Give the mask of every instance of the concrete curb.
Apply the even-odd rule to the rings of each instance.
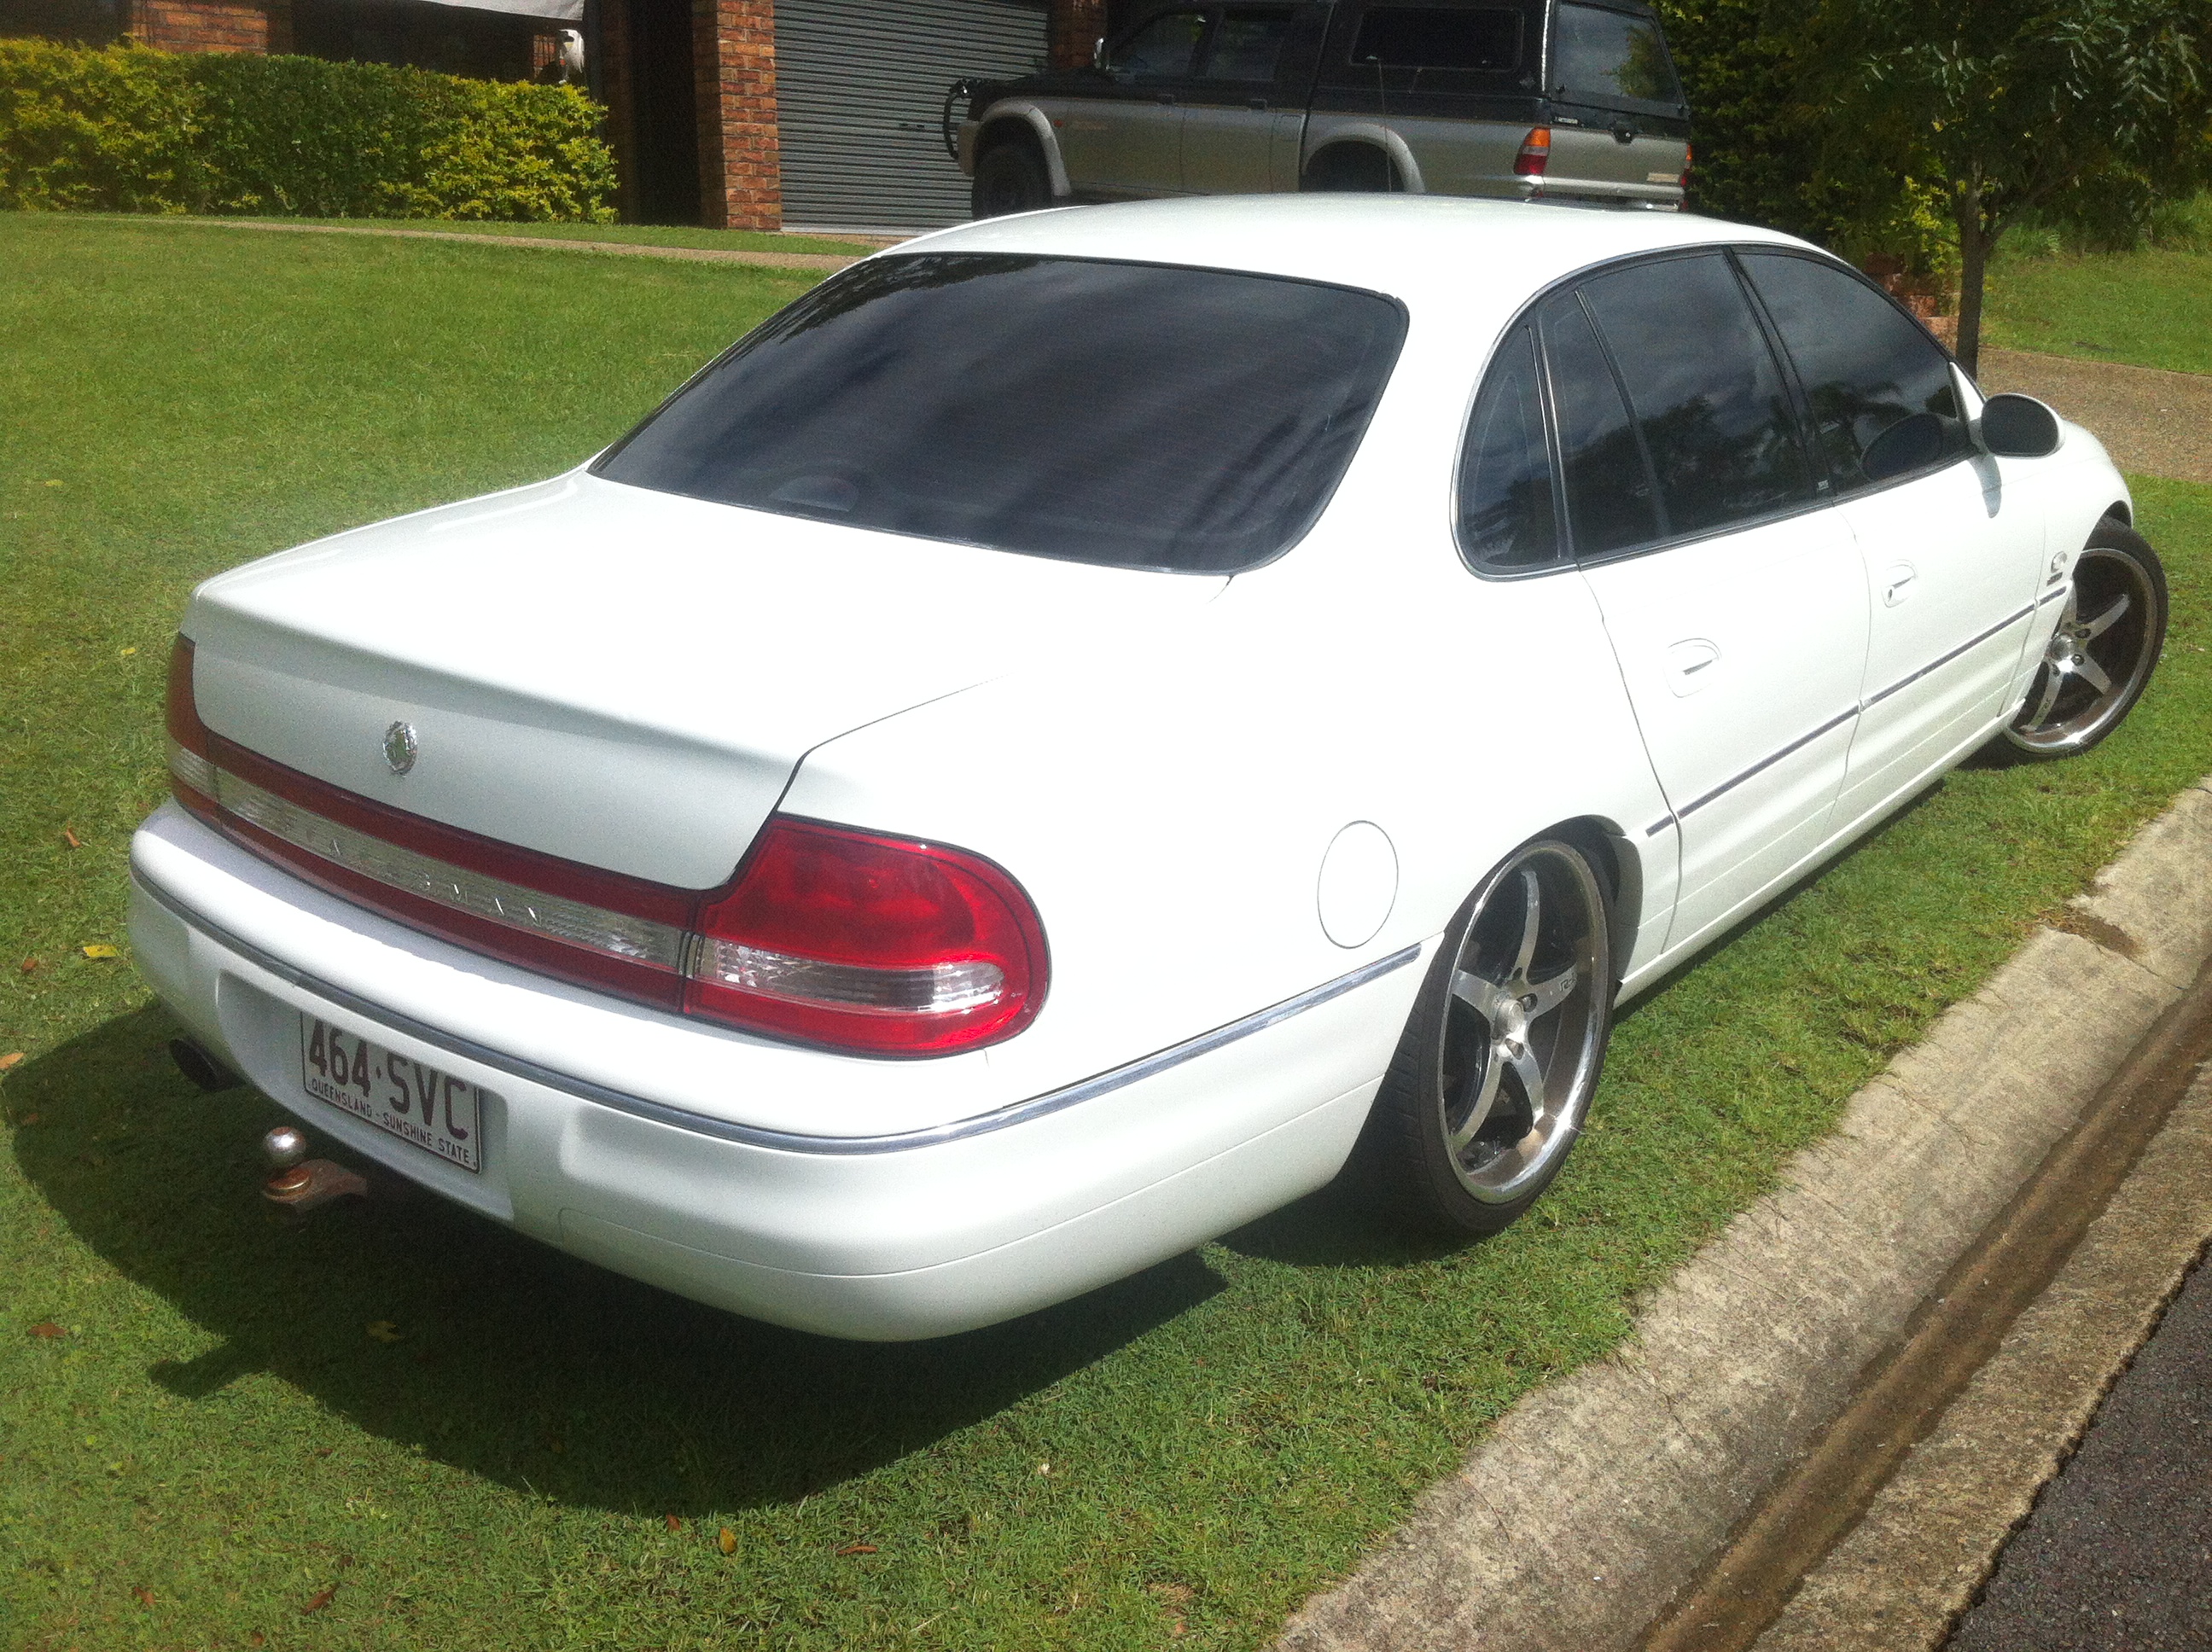
[[[2212,1079],[2201,1075],[2052,1284],[2021,1316],[1989,1362],[1875,1499],[1861,1522],[1814,1570],[1756,1645],[1757,1652],[1935,1652],[1990,1575],[2003,1546],[2080,1439],[2112,1384],[2149,1335],[2212,1233]]]
[[[2012,1198],[2153,1023],[2178,999],[2212,946],[2212,776],[2148,825],[2054,927],[2039,930],[1988,984],[1850,1100],[1836,1134],[1796,1157],[1778,1190],[1747,1210],[1666,1285],[1615,1354],[1526,1397],[1350,1582],[1308,1602],[1286,1627],[1283,1649],[1498,1648],[1584,1652],[1632,1647],[1844,1405],[1863,1369],[1902,1334],[1915,1309]]]
[[[474,245],[741,264],[799,270],[835,271],[860,260],[844,255],[671,246],[369,226],[296,224],[208,218],[177,219],[151,215],[124,218],[125,222],[288,234],[369,236],[428,240]]]

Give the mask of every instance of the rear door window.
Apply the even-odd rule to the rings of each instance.
[[[1664,106],[1671,110],[1682,103],[1680,88],[1660,28],[1651,19],[1569,1],[1557,7],[1553,31],[1552,82],[1555,94],[1577,101],[1614,106]]]
[[[1795,414],[1782,372],[1727,258],[1714,253],[1657,260],[1593,277],[1583,284],[1583,299],[1609,346],[1658,485],[1663,531],[1671,537],[1710,532],[1808,504],[1814,498],[1813,475],[1799,441]]]
[[[1358,444],[1403,340],[1404,311],[1380,295],[1316,282],[1196,269],[1015,255],[939,252],[874,258],[838,275],[767,322],[685,386],[595,467],[608,480],[781,514],[1111,566],[1190,572],[1231,572],[1267,560],[1299,538],[1326,502]]]
[[[1291,29],[1292,15],[1288,8],[1261,9],[1230,9],[1216,25],[1203,73],[1206,79],[1254,85],[1272,83],[1276,76],[1278,64]]]
[[[1819,259],[1746,250],[1741,261],[1798,372],[1829,472],[1838,491],[1847,492],[1873,485],[1863,464],[1868,449],[1885,431],[1923,414],[1928,440],[1911,474],[1942,466],[1965,456],[1972,447],[1945,354],[1925,332],[1883,294],[1849,270]]]
[[[1557,418],[1569,531],[1576,555],[1582,557],[1602,556],[1652,542],[1661,535],[1661,522],[1641,441],[1601,346],[1577,296],[1570,291],[1547,302],[1539,318]]]

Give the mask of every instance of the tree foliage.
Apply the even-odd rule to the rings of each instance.
[[[1971,370],[1976,363],[1984,274],[2000,235],[2026,211],[2091,223],[2143,222],[2158,200],[2194,191],[2212,180],[2212,0],[1973,0],[1972,4],[1929,5],[1924,0],[1808,0],[1801,29],[1805,94],[1821,112],[1823,168],[1832,174],[1848,168],[1929,180],[1939,189],[1957,241],[1960,284],[1959,355]]]

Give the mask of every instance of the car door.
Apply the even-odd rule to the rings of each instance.
[[[1553,108],[1551,143],[1544,192],[1594,197],[1627,203],[1674,204],[1680,200],[1680,176],[1688,165],[1687,108],[1657,19],[1641,6],[1583,3],[1583,0],[1562,0],[1552,12],[1547,91]]]
[[[1206,31],[1207,10],[1194,7],[1164,11],[1147,19],[1111,47],[1106,66],[1109,78],[1094,96],[1070,105],[1058,134],[1072,188],[1078,193],[1129,197],[1172,194],[1182,191],[1181,146],[1184,96],[1192,83]]]
[[[1964,419],[1948,358],[1923,330],[1875,286],[1839,264],[1787,252],[1743,250],[1741,263],[1781,338],[1805,393],[1830,487],[1855,535],[1869,599],[1871,629],[1861,693],[1862,710],[1838,817],[1849,821],[1877,811],[1949,762],[2008,708],[2045,568],[2042,522],[2017,473],[2034,461],[2005,466],[1974,446]]]
[[[1280,133],[1288,131],[1293,149],[1304,111],[1280,84],[1296,15],[1292,6],[1228,6],[1214,21],[1203,59],[1182,101],[1182,188],[1196,193],[1259,193],[1274,188],[1274,160]]]
[[[1822,506],[1784,374],[1736,272],[1723,253],[1701,251],[1602,271],[1546,301],[1539,313],[1560,447],[1565,513],[1575,551],[1596,599],[1671,815],[1644,829],[1679,833],[1680,879],[1669,948],[1707,933],[1804,863],[1825,842],[1849,751],[1867,639],[1866,591],[1855,544],[1838,512]]]

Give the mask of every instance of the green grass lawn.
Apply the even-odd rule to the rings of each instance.
[[[862,257],[878,249],[878,243],[771,233],[617,224],[538,223],[408,219],[221,218],[166,217],[155,221],[165,227],[253,223],[402,230],[686,248]]]
[[[250,1093],[198,1096],[161,1054],[171,1029],[129,966],[85,958],[86,943],[121,944],[127,835],[163,793],[159,709],[167,645],[187,589],[201,576],[313,534],[568,466],[617,434],[700,360],[805,284],[775,270],[626,260],[547,261],[520,250],[349,238],[183,234],[155,225],[0,216],[0,671],[7,732],[0,750],[0,1052],[25,1052],[0,1083],[0,1646],[58,1648],[1257,1648],[1311,1589],[1340,1576],[1519,1394],[1615,1345],[1638,1298],[1758,1193],[1890,1054],[1980,981],[2178,789],[2212,767],[2212,489],[2142,483],[2142,520],[2170,556],[2178,605],[2164,672],[2126,730],[2085,760],[2042,768],[1972,767],[1624,1018],[1589,1134],[1548,1200],[1507,1236],[1455,1252],[1407,1247],[1323,1195],[1109,1290],[1008,1326],[922,1346],[848,1345],[744,1322],[592,1270],[430,1200],[336,1209],[295,1228],[259,1204],[257,1139],[280,1113]]]
[[[2121,254],[2053,253],[2001,256],[1990,277],[1986,342],[2009,348],[2200,374],[2212,374],[2212,252],[2153,247]]]

